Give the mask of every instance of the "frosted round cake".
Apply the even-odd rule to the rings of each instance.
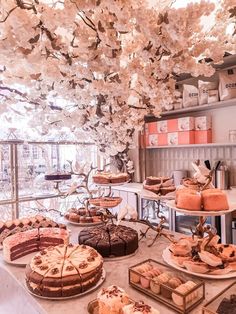
[[[67,297],[79,294],[86,291],[96,285],[102,275],[103,260],[100,254],[92,248],[85,245],[74,245],[70,244],[68,245],[59,245],[54,247],[50,247],[36,254],[29,264],[26,267],[26,283],[30,291],[39,296],[52,297]]]

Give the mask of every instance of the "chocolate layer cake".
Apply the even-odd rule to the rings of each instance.
[[[59,228],[66,229],[66,227],[64,224],[60,224],[46,217],[40,215],[36,215],[36,216],[25,218],[11,220],[5,221],[7,222],[0,221],[0,245],[2,245],[3,240],[7,237],[13,234],[28,230],[30,230],[34,228],[38,228],[42,227],[47,228],[53,227],[51,228]]]
[[[48,174],[44,176],[45,180],[51,181],[66,180],[70,180],[71,178],[71,174],[65,173],[51,173],[53,174]]]
[[[103,257],[115,257],[127,255],[134,253],[138,247],[138,233],[131,228],[124,226],[118,226],[111,224],[110,225],[98,227],[86,228],[80,232],[78,240],[80,244],[85,244],[90,246],[97,250]]]
[[[103,262],[101,255],[96,252],[93,248],[83,245],[74,245],[70,244],[68,245],[59,245],[54,247],[50,247],[38,253],[26,267],[26,282],[29,290],[38,295],[49,297],[65,297],[70,296],[84,292],[94,286],[101,279]]]
[[[42,228],[38,229],[34,229],[12,235],[6,238],[3,242],[3,256],[6,261],[13,261],[19,258],[34,252],[37,252],[41,250],[50,246],[55,246],[59,244],[68,244],[69,240],[69,232],[66,230],[58,228]]]

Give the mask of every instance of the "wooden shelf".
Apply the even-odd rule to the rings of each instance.
[[[172,145],[160,146],[156,146],[146,147],[146,149],[158,149],[181,148],[187,148],[204,147],[229,147],[236,146],[236,143],[209,143],[207,144],[195,144],[177,145]]]
[[[189,114],[195,112],[200,112],[204,111],[211,110],[228,107],[232,106],[236,106],[236,98],[232,99],[223,101],[216,102],[209,104],[198,106],[193,107],[183,108],[177,110],[165,111],[162,113],[160,118],[153,116],[146,116],[145,118],[145,122],[154,122],[162,119],[166,117],[173,117],[184,114]]]

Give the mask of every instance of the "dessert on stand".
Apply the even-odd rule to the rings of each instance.
[[[198,169],[196,180],[186,179],[188,187],[176,191],[176,199],[167,203],[167,206],[186,215],[199,216],[199,222],[195,229],[191,228],[192,236],[182,238],[177,242],[173,241],[172,244],[163,251],[163,258],[166,263],[175,268],[183,272],[205,278],[213,279],[223,279],[236,277],[236,246],[231,244],[222,244],[218,243],[220,239],[216,229],[206,223],[206,217],[211,216],[217,216],[231,212],[236,209],[236,205],[232,204],[228,204],[227,196],[220,190],[212,188],[211,181],[212,177],[209,171],[208,175],[202,175],[201,170],[207,171],[203,167],[194,164],[195,169]],[[194,184],[195,188],[191,188]]]

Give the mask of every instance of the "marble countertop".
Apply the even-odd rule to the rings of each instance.
[[[132,299],[137,300],[142,300],[160,310],[160,313],[170,314],[175,312],[167,307],[148,297],[129,286],[128,279],[128,268],[136,264],[149,258],[163,262],[162,257],[162,251],[170,244],[166,238],[159,238],[153,246],[149,248],[147,245],[150,242],[154,235],[153,231],[149,231],[147,239],[141,241],[137,252],[134,256],[118,261],[104,261],[104,267],[106,271],[106,279],[102,286],[103,288],[113,284],[117,285],[125,289]],[[2,253],[0,253],[0,269],[7,271],[17,284],[23,286],[23,293],[27,294],[27,297],[33,307],[37,307],[36,314],[74,314],[76,313],[83,314],[87,313],[87,305],[91,300],[95,299],[99,289],[87,295],[68,300],[55,301],[49,300],[45,300],[31,296],[26,290],[24,283],[25,272],[23,267],[18,267],[5,263],[2,257]],[[203,305],[214,296],[235,280],[231,279],[229,280],[206,280],[206,300],[202,302],[199,306],[191,312],[195,314],[200,314]],[[79,227],[68,225],[72,232],[71,237],[71,243],[77,243],[78,232],[82,229]],[[137,223],[124,223],[131,226],[138,231],[141,229],[145,231],[145,227]],[[0,313],[17,314],[24,314],[27,312],[21,311],[1,311],[1,301],[0,303]],[[14,300],[12,296],[9,296],[6,301],[14,304]],[[7,287],[9,278],[3,282]],[[20,309],[20,304],[16,306]],[[0,293],[0,302],[1,300],[1,291]],[[176,236],[180,236],[177,233]]]

